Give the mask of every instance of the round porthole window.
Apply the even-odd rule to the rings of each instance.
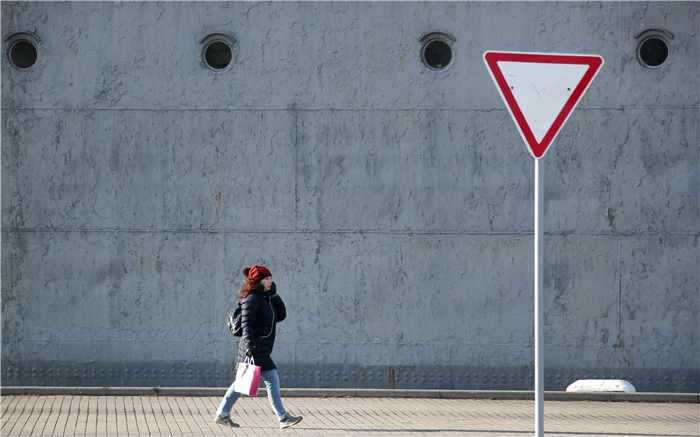
[[[38,55],[36,47],[29,40],[19,40],[12,44],[9,51],[9,58],[12,65],[19,69],[24,70],[31,68],[36,62]]]
[[[228,44],[221,41],[214,41],[205,48],[205,61],[210,68],[217,70],[221,70],[226,68],[231,63],[232,57],[232,51]]]
[[[669,47],[663,39],[656,37],[652,37],[643,41],[639,46],[638,56],[644,66],[652,68],[657,68],[664,64],[668,58],[669,51]]]
[[[443,32],[431,32],[419,40],[423,43],[421,54],[423,61],[430,69],[437,71],[442,71],[452,64],[454,57],[454,50],[452,44],[455,40],[453,37]]]
[[[212,34],[201,40],[202,48],[202,59],[205,65],[210,69],[216,71],[222,71],[228,69],[234,58],[234,52],[235,40],[227,35],[223,34]]]
[[[652,69],[659,68],[666,64],[670,55],[670,47],[668,43],[668,39],[673,39],[673,35],[666,31],[659,29],[648,29],[634,36],[640,41],[637,47],[637,56],[638,60],[644,67]]]
[[[452,59],[452,49],[445,41],[439,40],[434,40],[426,44],[423,52],[424,62],[433,69],[440,70],[447,67],[450,63]]]

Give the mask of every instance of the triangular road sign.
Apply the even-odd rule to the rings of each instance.
[[[595,55],[553,54],[518,52],[503,52],[489,51],[484,53],[484,61],[523,139],[534,158],[541,159],[597,74],[604,62],[602,57]]]

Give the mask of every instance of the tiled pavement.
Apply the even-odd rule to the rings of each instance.
[[[530,400],[442,399],[333,397],[287,397],[282,400],[289,411],[305,418],[297,426],[283,430],[279,429],[266,397],[241,398],[234,408],[233,417],[242,427],[234,429],[222,427],[212,421],[220,397],[146,396],[3,395],[1,401],[1,432],[2,437],[19,436],[274,436],[431,436],[521,436],[534,434],[534,402]],[[560,436],[700,436],[700,403],[595,402],[585,401],[545,401],[545,434]]]

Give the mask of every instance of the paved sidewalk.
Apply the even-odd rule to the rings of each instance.
[[[1,402],[2,423],[0,433],[3,437],[26,436],[253,436],[415,436],[521,436],[534,434],[534,402],[530,400],[442,399],[331,397],[287,397],[282,400],[289,411],[305,418],[297,426],[280,431],[266,397],[242,397],[234,408],[233,417],[242,427],[235,429],[225,428],[213,422],[214,413],[220,401],[220,397],[143,396],[3,395]],[[545,434],[561,436],[700,436],[700,403],[641,403],[635,402],[545,401]]]

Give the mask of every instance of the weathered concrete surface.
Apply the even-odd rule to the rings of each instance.
[[[696,2],[505,3],[449,2],[158,3],[1,2],[3,37],[26,30],[40,37],[38,63],[28,71],[18,71],[2,58],[2,385],[217,386],[230,381],[234,342],[224,324],[244,267],[260,262],[270,267],[291,315],[280,327],[275,355],[285,387],[531,389],[533,374],[533,163],[480,58],[486,49],[601,54],[606,65],[546,156],[545,348],[546,390],[562,390],[578,379],[626,378],[640,391],[699,392],[700,376],[700,138],[700,5]],[[636,59],[637,33],[652,27],[672,32],[670,61],[660,69],[645,69]],[[431,71],[421,63],[419,38],[435,29],[454,36],[455,63],[443,72]],[[233,64],[225,72],[212,72],[201,63],[202,38],[219,31],[236,39]]]

